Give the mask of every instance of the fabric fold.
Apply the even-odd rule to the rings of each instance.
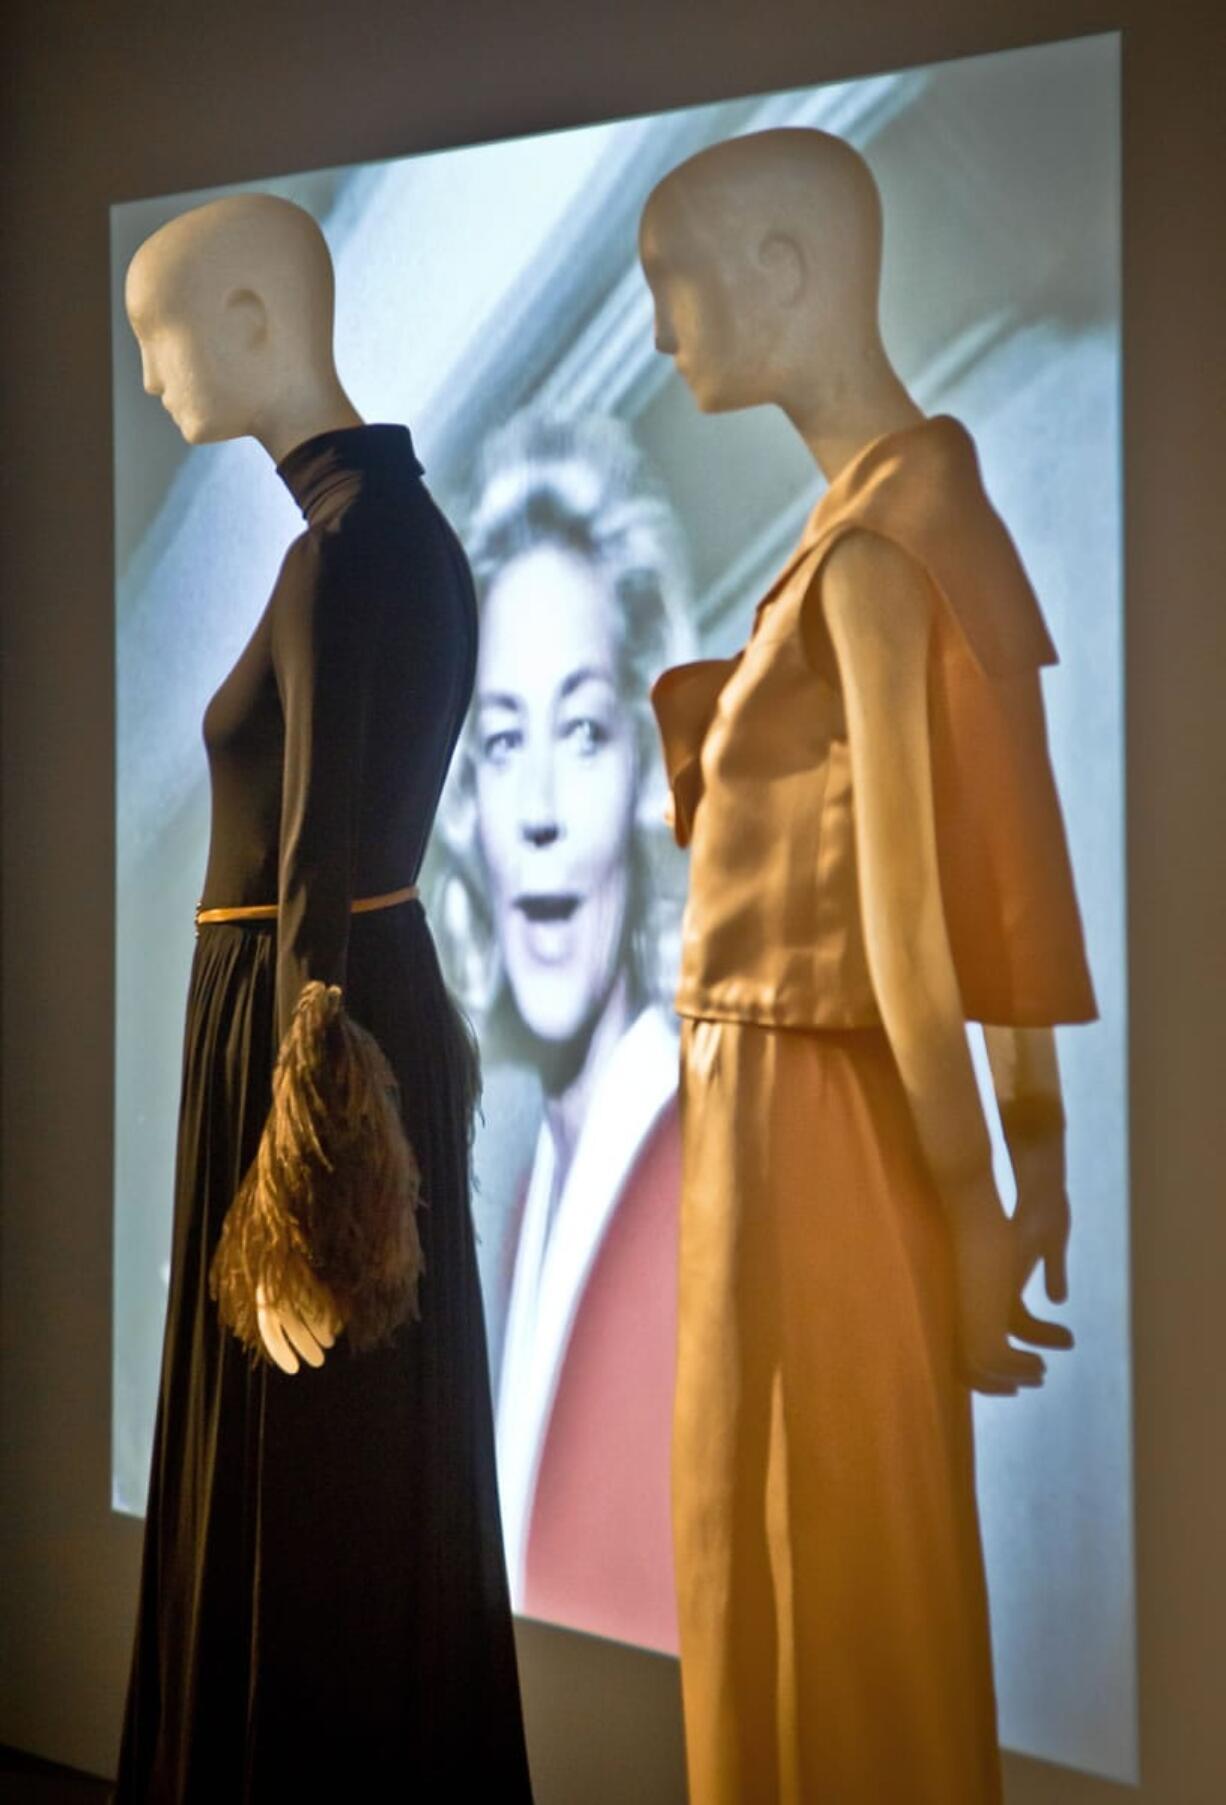
[[[690,842],[695,814],[703,792],[701,752],[720,694],[739,661],[738,657],[697,661],[668,669],[654,684],[650,696],[659,727],[670,797],[664,816],[680,848]]]

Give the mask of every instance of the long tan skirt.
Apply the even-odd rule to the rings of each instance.
[[[683,1182],[679,1358],[673,1465],[673,1503],[690,1805],[994,1805],[1000,1786],[986,1597],[975,1499],[970,1395],[956,1377],[949,1242],[887,1041],[881,1031],[813,1032],[688,1020],[682,1036]]]

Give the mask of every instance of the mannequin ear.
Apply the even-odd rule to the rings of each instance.
[[[268,322],[266,305],[258,293],[249,287],[230,290],[223,304],[226,320],[238,343],[246,350],[256,349],[267,336]]]
[[[772,288],[778,302],[785,307],[793,306],[799,299],[806,285],[807,271],[802,247],[794,237],[781,232],[770,232],[761,240],[758,250],[758,261]]]

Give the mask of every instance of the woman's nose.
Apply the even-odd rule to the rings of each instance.
[[[561,838],[562,832],[555,800],[553,761],[548,751],[543,751],[525,761],[520,799],[520,835],[525,842],[534,847],[546,847]]]

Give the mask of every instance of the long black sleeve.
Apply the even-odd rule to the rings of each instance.
[[[344,986],[351,906],[355,893],[362,779],[373,669],[377,658],[384,603],[377,567],[346,536],[309,533],[296,543],[279,586],[271,622],[273,663],[285,721],[285,735],[278,874],[277,1028],[283,1040],[304,985],[312,980]]]
[[[421,1255],[413,1216],[420,1176],[398,1112],[395,1083],[380,1048],[348,1007],[346,980],[355,899],[397,891],[413,882],[473,678],[475,607],[468,569],[448,527],[420,484],[408,435],[397,429],[369,428],[308,442],[281,467],[307,518],[307,529],[287,552],[264,618],[205,719],[217,809],[205,894],[212,905],[276,902],[275,1031],[279,1050],[270,1109],[256,1155],[224,1224],[212,1277],[223,1321],[258,1352],[258,1297],[311,1307],[321,1285],[338,1307],[355,1347],[378,1343],[413,1309]]]

